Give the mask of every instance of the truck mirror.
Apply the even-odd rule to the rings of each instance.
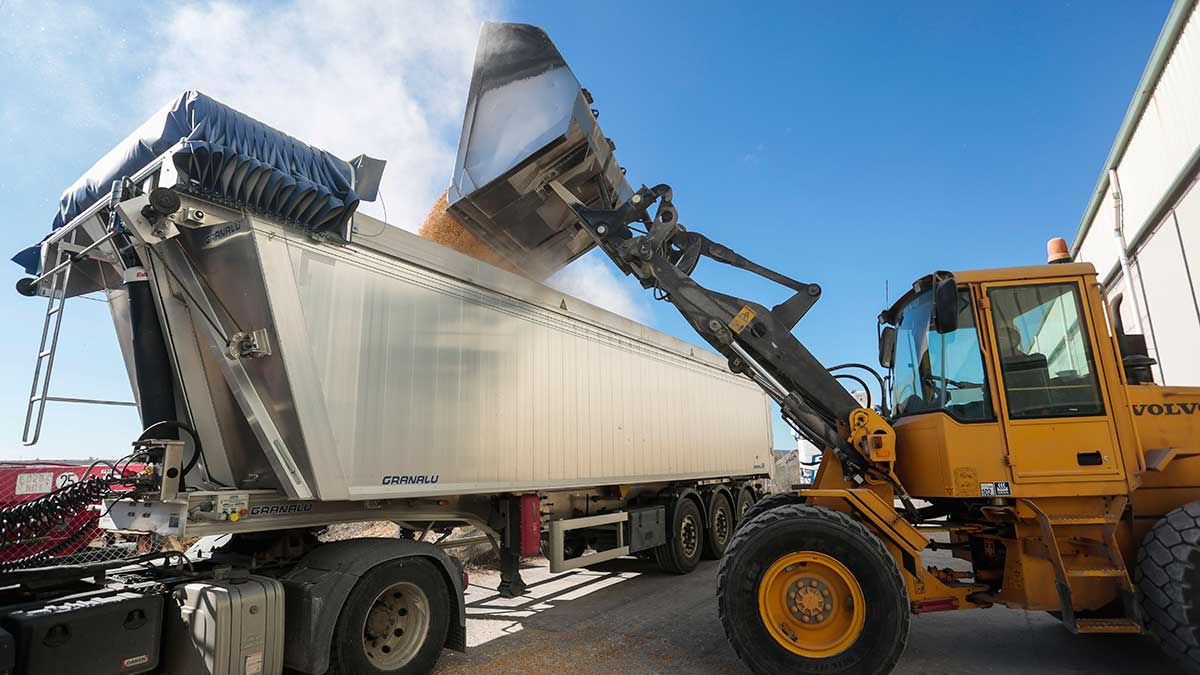
[[[897,333],[895,327],[887,326],[882,329],[879,338],[879,352],[878,356],[880,365],[884,368],[889,370],[893,367],[894,359],[894,353]]]
[[[933,319],[934,327],[937,333],[944,334],[955,331],[958,326],[958,292],[956,283],[952,275],[936,280],[933,291],[933,298],[934,302]]]

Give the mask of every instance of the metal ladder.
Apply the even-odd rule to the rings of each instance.
[[[49,396],[49,387],[58,339],[65,307],[71,274],[75,262],[86,258],[89,253],[114,237],[117,231],[112,230],[86,247],[80,249],[76,241],[79,227],[71,229],[67,242],[60,242],[56,249],[55,266],[30,282],[35,287],[49,279],[47,309],[37,355],[22,436],[22,445],[29,446],[38,443],[43,422],[46,403],[50,401],[125,406],[135,406],[133,402]]]
[[[1115,498],[1107,513],[1092,515],[1053,515],[1045,513],[1030,500],[1024,500],[1036,514],[1049,557],[1055,571],[1055,583],[1060,597],[1063,624],[1073,633],[1120,633],[1139,634],[1143,632],[1142,622],[1135,589],[1114,535],[1128,498]],[[1110,618],[1077,618],[1073,604],[1072,579],[1102,579],[1116,585],[1123,610],[1123,616]],[[1097,543],[1107,562],[1099,566],[1080,566],[1072,564],[1063,556],[1055,530],[1056,526],[1090,530],[1084,537]]]

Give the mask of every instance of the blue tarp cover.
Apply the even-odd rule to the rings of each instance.
[[[183,142],[172,158],[186,188],[213,199],[271,215],[314,231],[337,230],[350,219],[360,199],[353,189],[353,173],[348,163],[325,151],[306,144],[245,115],[197,91],[188,91],[163,108],[88,170],[78,181],[64,192],[50,230],[58,229],[97,202],[108,197],[113,181],[133,175],[178,143]],[[12,258],[30,274],[38,274],[39,246],[34,244]]]

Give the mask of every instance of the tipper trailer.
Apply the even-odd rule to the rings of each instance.
[[[19,673],[280,673],[413,673],[430,669],[443,647],[466,648],[463,569],[442,550],[454,528],[468,526],[500,551],[503,595],[522,593],[519,560],[544,548],[554,572],[630,554],[652,557],[668,572],[687,573],[704,554],[717,558],[772,467],[769,401],[754,384],[725,370],[724,359],[523,277],[501,270],[356,212],[359,200],[373,198],[383,163],[364,156],[346,163],[195,92],[188,92],[159,112],[66,191],[51,235],[15,258],[31,276],[18,283],[20,293],[46,298],[47,311],[26,418],[25,441],[37,442],[48,403],[81,402],[49,387],[67,299],[100,291],[107,299],[144,430],[126,458],[97,464],[105,471],[9,509],[2,509],[4,558],[0,568],[0,667]],[[614,206],[630,193],[574,77],[558,94],[564,125],[556,145],[572,172],[557,174],[598,206]],[[149,552],[127,560],[55,565],[54,555],[85,535],[62,531],[62,517],[85,512],[100,499],[107,530],[191,539],[231,535],[211,553]],[[313,533],[330,523],[391,520],[421,537],[320,542]],[[587,250],[558,235],[560,228],[505,255],[528,255],[538,276]],[[487,25],[483,40],[512,29],[529,36],[527,27]],[[648,378],[663,405],[640,404]],[[464,148],[487,140],[464,126]],[[54,536],[61,545],[21,549]],[[481,60],[493,64],[495,52],[481,47]]]

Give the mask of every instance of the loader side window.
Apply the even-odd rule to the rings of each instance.
[[[989,293],[996,333],[996,344],[1011,419],[1023,419],[1103,415],[1104,411],[1077,284],[1072,282],[992,288]]]
[[[932,326],[932,295],[929,291],[918,295],[903,309],[898,324],[892,376],[892,391],[897,416],[937,411],[945,412],[958,420],[966,422],[992,421],[994,417],[987,386],[979,339],[969,292],[964,289],[959,292],[958,329],[944,334],[937,333]]]

